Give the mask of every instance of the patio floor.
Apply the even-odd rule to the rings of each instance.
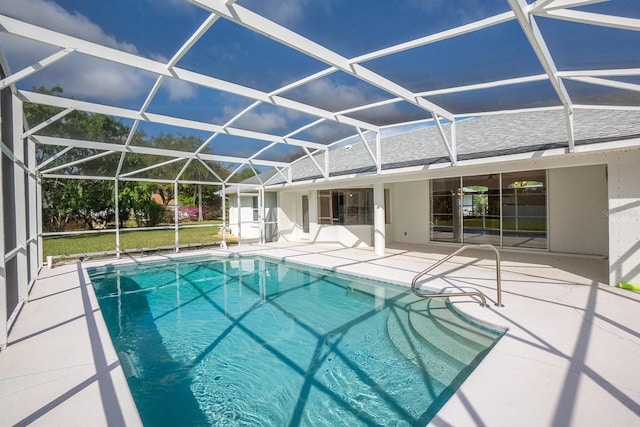
[[[470,297],[453,300],[457,308],[479,320],[509,328],[506,334],[431,422],[432,426],[636,426],[640,415],[640,334],[640,294],[606,285],[607,260],[542,253],[502,252],[503,307],[482,308]],[[0,355],[0,425],[52,425],[133,426],[141,423],[82,264],[75,263],[43,269],[9,336],[9,345]],[[410,283],[415,274],[454,250],[450,247],[415,245],[396,245],[387,248],[385,257],[376,257],[372,249],[357,249],[326,245],[277,243],[266,245],[245,245],[225,251],[208,251],[204,253],[253,252],[287,260],[375,278],[393,278],[394,282]],[[454,258],[419,283],[434,289],[455,287],[479,289],[496,301],[494,260],[491,253],[473,250]],[[193,252],[176,255],[190,256]]]

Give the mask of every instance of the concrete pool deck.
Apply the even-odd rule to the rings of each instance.
[[[637,426],[640,411],[640,294],[607,285],[607,261],[602,259],[551,254],[501,251],[503,307],[482,308],[471,298],[453,299],[457,308],[475,318],[509,328],[505,335],[431,422],[431,426]],[[141,423],[83,266],[115,262],[109,260],[62,265],[43,269],[9,336],[9,345],[0,355],[0,425],[50,425],[135,426]],[[275,243],[267,245],[244,245],[225,251],[215,250],[195,252],[199,254],[255,253],[344,272],[409,284],[416,274],[455,249],[448,247],[417,245],[388,246],[385,257],[376,257],[372,249],[357,249],[326,245]],[[475,288],[496,300],[494,260],[491,253],[472,250],[452,259],[419,282],[431,288]],[[162,259],[168,257],[160,255],[135,260]],[[195,255],[192,251],[178,256]]]

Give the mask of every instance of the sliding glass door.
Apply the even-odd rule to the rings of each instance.
[[[487,243],[495,245],[501,245],[500,226],[500,174],[491,174],[489,175],[463,177],[463,194],[462,198],[463,232],[464,243],[475,244]]]
[[[502,206],[503,228],[503,246],[530,248],[547,248],[547,217],[546,194],[546,171],[541,170],[537,171],[529,171],[502,174]]]
[[[433,179],[430,183],[431,202],[430,241],[475,244],[488,243],[497,246],[547,249],[547,225],[546,170],[537,170],[501,174],[493,174],[462,177]]]
[[[461,243],[461,230],[460,226],[461,222],[461,179],[457,177],[455,178],[448,178],[431,180],[431,219],[430,223],[431,235],[430,237],[432,241]]]

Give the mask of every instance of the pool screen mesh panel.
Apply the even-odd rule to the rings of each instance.
[[[257,172],[287,176],[287,169],[295,162],[318,162],[309,172],[321,179],[339,168],[324,160],[327,151],[389,134],[388,129],[437,128],[413,161],[436,158],[454,164],[477,148],[465,145],[466,136],[457,137],[453,121],[496,114],[506,133],[514,120],[526,120],[529,112],[549,111],[549,122],[534,122],[541,128],[559,128],[562,136],[552,142],[568,149],[597,137],[584,133],[576,118],[585,110],[604,110],[602,138],[616,138],[609,121],[640,108],[640,2],[624,0],[455,0],[444,2],[386,1],[350,2],[319,0],[266,2],[258,0],[195,0],[154,2],[45,0],[0,1],[0,51],[11,74],[0,81],[0,88],[11,87],[22,102],[50,106],[52,123],[27,123],[39,148],[43,176],[86,175],[97,178],[184,180],[186,175],[213,182],[235,182],[233,175],[217,176],[206,167],[199,175],[197,163],[253,167]],[[89,135],[57,135],[54,124],[71,118],[74,112],[108,115],[129,128],[128,138],[100,141]],[[359,148],[360,158],[350,169],[372,172],[377,164],[396,164],[389,148],[376,160],[376,149]],[[190,174],[161,174],[166,162],[189,163]],[[57,86],[64,91],[45,95],[37,89]],[[66,147],[93,152],[81,159]],[[108,167],[100,167],[102,157],[112,159]]]

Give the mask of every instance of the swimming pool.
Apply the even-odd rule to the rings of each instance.
[[[107,266],[88,269],[102,312],[144,424],[148,426],[179,425],[328,425],[426,425],[501,336],[500,332],[472,324],[451,310],[444,299],[416,299],[407,288],[256,257],[238,257],[226,259],[187,259],[123,266]]]

